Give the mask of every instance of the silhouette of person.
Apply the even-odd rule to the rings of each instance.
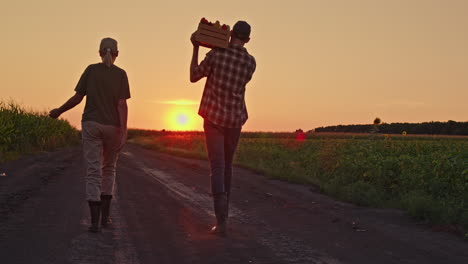
[[[210,232],[214,234],[224,236],[227,232],[227,223],[231,190],[231,181],[233,172],[232,165],[234,155],[242,128],[248,118],[245,100],[246,85],[251,79],[256,68],[256,62],[254,57],[248,53],[244,45],[250,41],[251,26],[246,21],[238,21],[233,28],[228,48],[215,48],[208,52],[204,60],[198,65],[199,42],[195,40],[195,33],[190,37],[193,45],[193,54],[190,67],[190,82],[196,82],[205,77],[207,78],[200,105],[198,114],[204,118],[204,130],[210,166],[211,190],[213,195],[214,207],[217,222]]]
[[[99,53],[103,62],[89,65],[82,75],[75,89],[75,94],[60,107],[50,111],[49,116],[56,119],[63,113],[79,104],[85,96],[87,97],[84,112],[82,116],[82,139],[84,158],[86,165],[86,198],[90,207],[91,221],[90,232],[100,232],[99,220],[102,212],[101,226],[106,227],[112,223],[109,217],[110,203],[113,196],[117,160],[119,153],[125,142],[127,133],[127,116],[128,110],[126,100],[130,98],[129,84],[126,72],[113,64],[118,55],[117,41],[111,38],[103,38],[100,44]]]

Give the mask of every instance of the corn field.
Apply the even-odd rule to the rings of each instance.
[[[16,158],[23,154],[32,153],[39,151],[44,151],[53,150],[57,148],[74,144],[79,143],[79,132],[74,128],[65,120],[56,120],[47,116],[47,113],[43,113],[26,110],[15,102],[4,102],[0,101],[0,162],[2,162]]]

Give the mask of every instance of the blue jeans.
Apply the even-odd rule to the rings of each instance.
[[[232,166],[234,155],[239,139],[241,131],[241,128],[227,128],[216,125],[205,119],[204,122],[204,129],[208,156],[210,164],[211,189],[213,194],[223,193],[225,192],[229,194],[231,189],[231,180],[233,172]]]

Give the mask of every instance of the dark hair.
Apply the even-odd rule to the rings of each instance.
[[[251,31],[251,27],[250,26],[247,22],[243,21],[238,21],[234,26],[232,31],[234,36],[235,37],[243,41],[247,41],[249,39]]]

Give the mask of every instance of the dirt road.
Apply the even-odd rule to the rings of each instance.
[[[335,201],[306,187],[269,180],[262,176],[244,169],[236,168],[231,206],[230,233],[229,238],[218,238],[207,233],[214,220],[209,192],[208,164],[204,161],[185,159],[149,151],[133,145],[128,145],[121,156],[117,172],[116,196],[111,213],[115,226],[98,234],[88,233],[89,215],[87,205],[84,199],[84,168],[79,147],[48,153],[43,153],[0,165],[0,172],[7,176],[0,176],[0,264],[53,263],[85,264],[90,263],[148,264],[159,263],[382,263],[468,263],[468,243],[451,234],[435,232],[422,225],[416,223],[399,211],[363,208]]]

